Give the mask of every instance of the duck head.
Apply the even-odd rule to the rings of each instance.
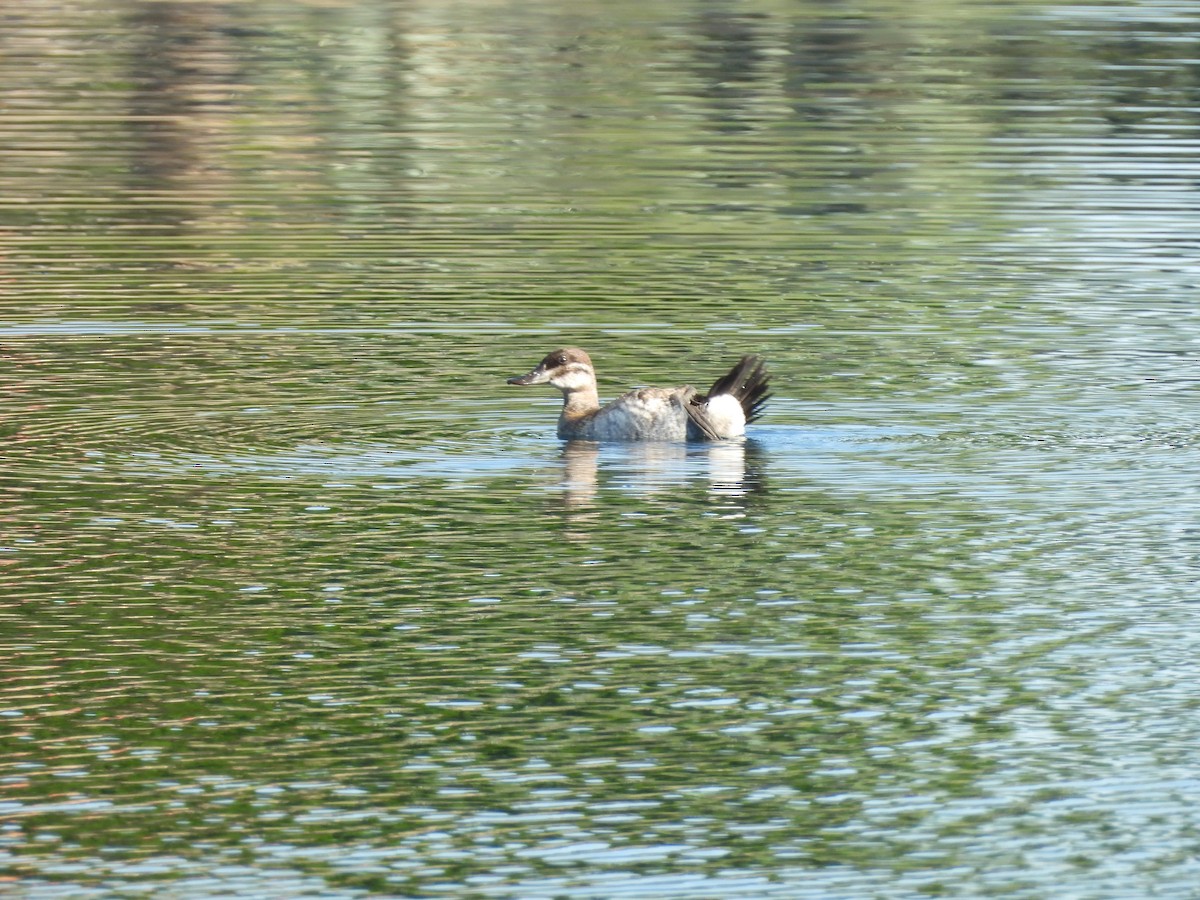
[[[545,356],[534,369],[524,375],[507,379],[508,384],[526,386],[548,383],[564,393],[595,387],[595,375],[590,358],[586,352],[578,348],[568,347],[553,351]]]

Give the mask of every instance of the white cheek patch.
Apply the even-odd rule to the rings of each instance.
[[[555,375],[551,380],[554,385],[563,390],[573,391],[582,389],[587,387],[594,381],[590,371],[587,367],[577,364],[571,364],[562,372]]]

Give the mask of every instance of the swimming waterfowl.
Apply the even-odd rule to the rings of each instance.
[[[735,439],[745,435],[745,425],[759,418],[766,402],[769,377],[759,356],[745,355],[702,396],[691,386],[668,388],[644,388],[627,392],[601,408],[598,397],[595,372],[587,352],[572,346],[549,352],[528,374],[507,379],[508,384],[527,386],[549,383],[563,393],[563,404],[556,433],[562,440],[625,441],[705,441]]]

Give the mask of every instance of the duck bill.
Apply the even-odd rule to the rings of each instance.
[[[549,374],[539,367],[524,375],[507,379],[507,384],[524,386],[541,384],[549,381]]]

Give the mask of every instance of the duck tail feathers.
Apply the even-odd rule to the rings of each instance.
[[[760,417],[770,396],[768,392],[769,375],[765,369],[763,360],[754,354],[742,357],[728,372],[714,383],[702,401],[728,394],[737,399],[742,407],[747,423],[751,423]]]

